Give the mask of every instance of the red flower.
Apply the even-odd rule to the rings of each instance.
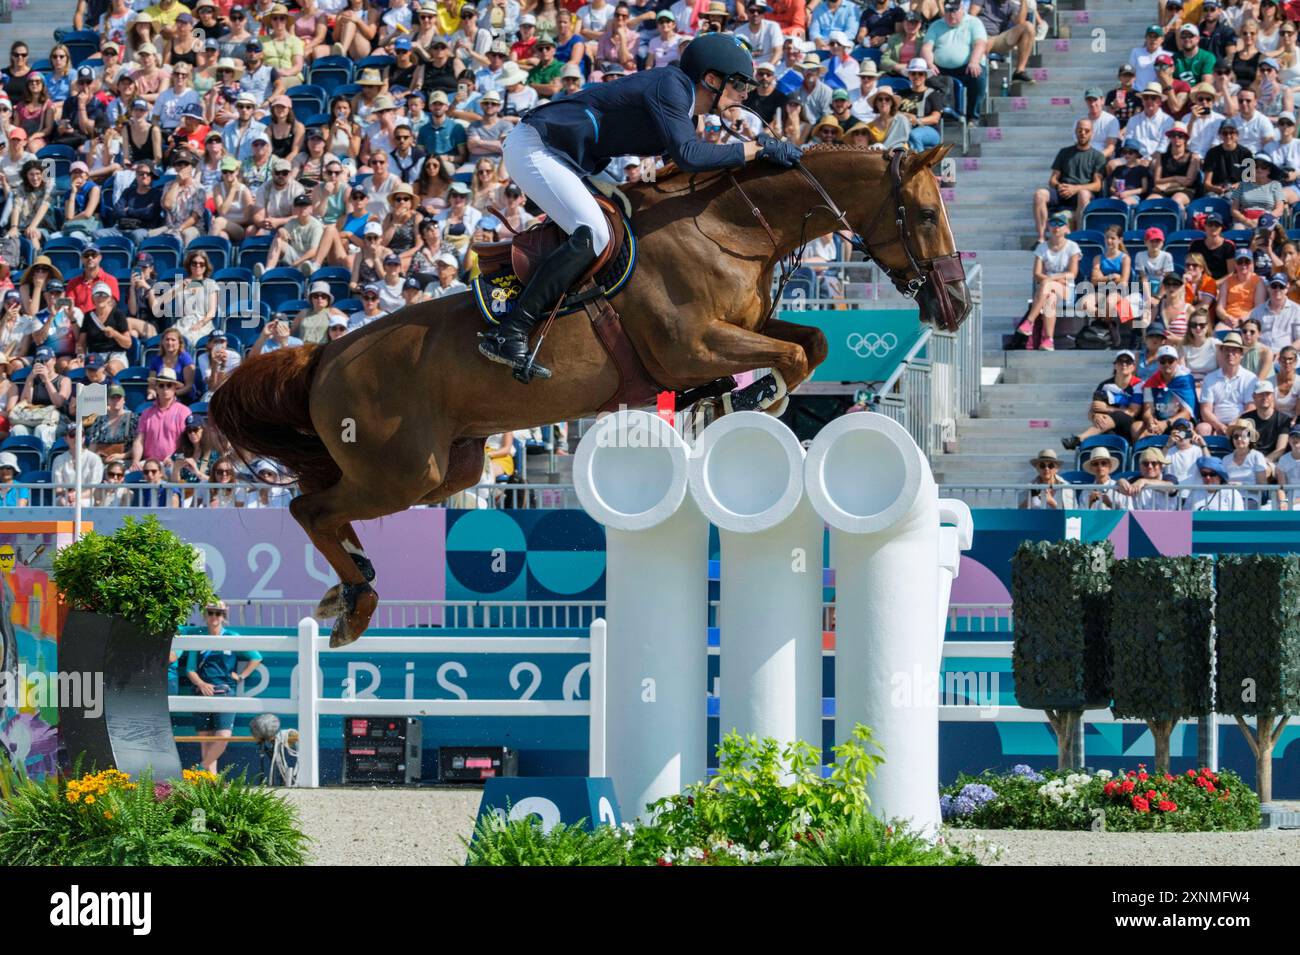
[[[1169,773],[1165,773],[1163,779],[1168,782],[1173,782],[1175,778],[1171,775]]]
[[[1149,804],[1147,800],[1139,796],[1134,796],[1132,802],[1133,808],[1140,812],[1149,812]]]
[[[656,865],[665,867],[673,865],[662,857],[661,857],[656,860]]]
[[[1132,771],[1128,771],[1126,775],[1128,779],[1135,779],[1137,776],[1136,772]]]
[[[1146,772],[1141,772],[1137,774],[1137,779],[1141,781],[1146,781],[1149,777]]]
[[[1156,790],[1147,790],[1146,797],[1149,800],[1155,800],[1157,796]]]
[[[1194,770],[1189,769],[1186,774],[1188,777],[1195,778],[1196,774]]]
[[[1215,792],[1217,787],[1211,782],[1207,782],[1204,788],[1206,789],[1207,793],[1211,793]]]
[[[1135,783],[1130,780],[1126,780],[1122,785],[1122,791],[1126,794],[1133,792],[1135,788]]]
[[[1158,808],[1164,812],[1172,812],[1176,810],[1176,804],[1171,801],[1165,800],[1159,801]]]
[[[1103,787],[1103,791],[1105,795],[1110,796],[1118,789],[1120,784],[1116,781],[1112,780],[1106,783]]]

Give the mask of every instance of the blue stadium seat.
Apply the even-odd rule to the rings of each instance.
[[[1238,245],[1248,245],[1252,237],[1253,233],[1251,229],[1229,229],[1224,232],[1224,237]]]
[[[141,359],[141,364],[147,366],[152,358],[161,354],[161,335],[156,335],[144,340],[142,344]]]
[[[365,57],[356,63],[356,72],[358,76],[363,69],[371,68],[378,69],[382,71],[392,66],[396,63],[395,57],[381,54]]]
[[[351,83],[353,78],[353,63],[349,58],[341,56],[329,56],[317,60],[312,64],[308,77],[309,83],[326,91],[327,96],[332,96],[339,87]]]
[[[115,376],[116,382],[123,387],[127,407],[134,409],[146,400],[149,369],[141,365],[129,367],[118,372]]]
[[[1079,279],[1085,281],[1090,277],[1092,264],[1095,258],[1104,252],[1104,234],[1098,230],[1078,230],[1068,234],[1067,238],[1079,245],[1081,252],[1079,271]]]
[[[81,271],[81,255],[80,251],[70,249],[58,248],[51,249],[47,247],[43,252],[50,260],[53,265],[63,274],[65,281],[70,280],[70,273]]]
[[[140,243],[137,251],[149,253],[153,257],[160,276],[168,271],[179,268],[181,259],[181,243],[177,237],[169,234],[161,234],[156,236],[150,236]]]
[[[1203,437],[1207,449],[1211,455],[1217,458],[1222,458],[1232,453],[1232,447],[1230,439],[1225,436],[1219,435],[1211,435]]]
[[[293,115],[301,121],[306,117],[325,112],[329,96],[328,92],[322,87],[314,84],[304,84],[289,88],[286,92],[293,104]]]
[[[356,298],[337,299],[332,307],[350,316],[354,312],[361,311],[363,307],[362,299]]]
[[[62,454],[68,451],[69,447],[68,441],[63,438],[59,438],[49,449],[47,453],[46,466],[52,470],[54,461]]]
[[[1060,477],[1072,485],[1082,485],[1094,483],[1094,479],[1092,475],[1085,471],[1077,470],[1069,470],[1061,473]]]
[[[240,243],[237,264],[241,267],[252,269],[255,264],[265,264],[273,238],[272,236],[266,235],[246,238]]]
[[[47,449],[43,440],[35,435],[12,435],[0,443],[0,452],[8,452],[13,454],[17,460],[21,471],[19,478],[21,480],[22,474],[43,469],[46,458]]]
[[[272,311],[280,310],[280,303],[303,298],[305,281],[301,271],[295,268],[277,268],[265,272],[260,279],[260,293],[262,301],[268,304]]]
[[[64,35],[62,43],[68,48],[72,67],[78,67],[97,54],[100,48],[100,35],[94,30],[87,30],[73,31]]]
[[[134,252],[129,248],[99,246],[101,251],[101,265],[105,270],[113,273],[115,277],[119,271],[127,272],[129,282],[129,275],[134,262]]]
[[[288,315],[291,319],[297,316],[299,312],[310,310],[311,306],[310,300],[305,298],[299,299],[289,299],[278,304],[274,309]]]
[[[191,241],[185,248],[186,256],[192,251],[203,251],[208,257],[213,273],[226,268],[233,263],[233,253],[231,241],[226,236],[200,236]]]
[[[45,244],[44,248],[46,252],[53,250],[68,250],[75,251],[79,254],[88,244],[86,237],[79,234],[64,236],[52,236]]]
[[[1150,448],[1164,449],[1170,441],[1167,435],[1149,435],[1138,440],[1132,447],[1128,467],[1137,468],[1137,459],[1141,452]]]
[[[1126,230],[1123,235],[1123,243],[1126,250],[1132,257],[1136,257],[1137,253],[1145,250],[1144,231],[1136,229]]]
[[[1178,203],[1168,197],[1154,197],[1141,201],[1133,213],[1133,229],[1144,230],[1151,227],[1160,227],[1167,235],[1182,227],[1182,210]]]
[[[1174,260],[1176,270],[1182,271],[1192,241],[1204,238],[1204,233],[1198,230],[1182,229],[1166,235],[1165,250],[1169,251]]]
[[[358,95],[365,88],[354,82],[341,85],[334,89],[331,99],[341,97],[352,97]]]
[[[1128,229],[1130,208],[1122,200],[1110,198],[1098,198],[1089,203],[1084,209],[1081,226],[1085,229],[1093,229],[1102,230],[1111,225],[1118,225],[1123,229]]]

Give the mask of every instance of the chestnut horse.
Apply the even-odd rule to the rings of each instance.
[[[316,609],[320,618],[336,617],[330,646],[349,644],[363,633],[379,600],[370,583],[375,574],[350,523],[397,513],[413,505],[439,502],[480,482],[487,436],[591,415],[616,393],[620,374],[581,312],[554,323],[538,359],[553,370],[553,378],[521,385],[506,367],[484,361],[476,349],[482,319],[467,293],[407,307],[333,342],[274,351],[245,361],[209,402],[212,420],[240,451],[276,458],[297,474],[301,491],[290,511],[341,579]],[[853,146],[815,146],[804,154],[805,173],[755,163],[733,173],[675,174],[628,188],[639,246],[637,272],[613,302],[651,378],[667,389],[684,391],[759,368],[772,368],[792,390],[827,356],[827,344],[821,330],[768,318],[773,274],[779,261],[810,239],[849,227],[858,243],[904,290],[918,295],[923,317],[955,327],[969,312],[969,296],[935,176],[929,172],[949,147],[893,156]]]

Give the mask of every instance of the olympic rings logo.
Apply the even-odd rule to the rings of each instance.
[[[860,334],[855,332],[849,334],[846,340],[846,346],[860,358],[870,357],[883,358],[898,346],[898,338],[892,333],[886,333],[882,335],[875,333]]]

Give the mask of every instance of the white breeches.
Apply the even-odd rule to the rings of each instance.
[[[604,216],[594,197],[577,174],[545,145],[536,129],[521,122],[508,136],[503,145],[503,156],[507,172],[524,193],[569,235],[582,225],[591,229],[594,250],[597,255],[604,251],[611,238]]]

